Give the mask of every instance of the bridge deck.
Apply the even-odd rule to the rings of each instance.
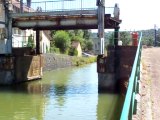
[[[77,10],[73,11],[63,11],[45,12],[26,13],[22,13],[20,14],[16,13],[12,13],[11,16],[13,20],[13,27],[17,27],[21,29],[28,29],[32,28],[35,29],[48,30],[52,29],[56,30],[67,29],[97,29],[98,27],[98,21],[97,10]],[[117,25],[121,23],[121,20],[117,20],[114,18],[109,14],[105,14],[105,28],[110,29],[112,29],[116,27]]]

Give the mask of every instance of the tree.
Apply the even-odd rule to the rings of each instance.
[[[154,42],[153,38],[152,37],[152,36],[148,37],[142,37],[142,45],[153,46]]]
[[[72,47],[71,47],[69,51],[69,55],[73,56],[77,56],[78,54],[78,53],[77,49],[76,49]]]
[[[27,47],[31,47],[33,49],[35,47],[34,40],[34,36],[33,38],[32,33],[28,38],[28,40]]]
[[[68,33],[65,31],[57,31],[54,36],[55,46],[60,49],[61,54],[62,53],[66,53],[69,48],[71,45],[71,40]]]
[[[85,40],[89,40],[91,35],[91,30],[83,30],[84,34],[83,33],[83,37]]]
[[[114,33],[110,33],[112,34],[109,34],[108,41],[109,39],[109,45],[112,46],[114,45]]]
[[[121,40],[123,45],[129,45],[129,44],[131,41],[131,36],[129,32],[120,32],[120,40]],[[114,44],[114,32],[112,33],[108,33],[109,38],[108,36],[107,38],[109,41],[109,45],[113,46]]]
[[[89,50],[93,50],[93,42],[91,40],[87,40],[89,41],[86,41],[86,49]]]
[[[129,44],[131,41],[131,36],[129,32],[120,32],[120,40],[122,41],[122,45],[129,45]]]

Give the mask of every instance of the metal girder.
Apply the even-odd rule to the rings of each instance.
[[[76,29],[97,29],[98,27],[98,19],[96,15],[88,16],[82,15],[84,16],[73,16],[61,17],[48,17],[44,16],[38,17],[33,17],[15,18],[13,20],[13,27],[17,27],[21,29],[31,29],[48,30],[59,30]],[[104,21],[105,25],[103,26],[108,29],[113,29],[119,25],[121,21],[113,21],[110,16],[106,15]]]
[[[89,29],[90,29],[90,26],[93,26],[91,27],[97,29],[97,19],[80,19],[76,18],[78,19],[63,19],[59,20],[55,19],[50,21],[48,20],[40,20],[36,21],[38,20],[28,21],[19,21],[14,23],[13,26],[13,27],[17,27],[23,29],[32,28],[37,29],[35,28],[40,29],[52,29],[50,28],[54,29],[56,28],[56,29],[71,28],[72,26],[72,29],[77,28],[81,28],[81,27],[83,28],[84,26]]]

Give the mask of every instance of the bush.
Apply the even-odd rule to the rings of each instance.
[[[33,49],[35,46],[34,41],[34,37],[33,39],[32,33],[28,38],[28,40],[27,47],[31,47]]]
[[[69,53],[69,55],[73,56],[77,56],[78,55],[78,51],[74,48],[70,48]]]
[[[64,31],[57,31],[55,34],[54,38],[55,44],[56,47],[59,48],[61,53],[66,53],[66,52],[69,48],[71,44],[71,41],[68,33]]]
[[[72,60],[72,65],[77,66],[78,66],[90,63],[96,62],[97,58],[96,60],[96,57],[73,57]]]
[[[50,50],[51,53],[60,53],[60,52],[59,48],[53,47],[51,47]]]

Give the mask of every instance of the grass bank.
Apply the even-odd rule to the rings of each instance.
[[[72,65],[74,66],[78,66],[87,64],[91,63],[96,62],[97,58],[98,57],[72,57]]]

